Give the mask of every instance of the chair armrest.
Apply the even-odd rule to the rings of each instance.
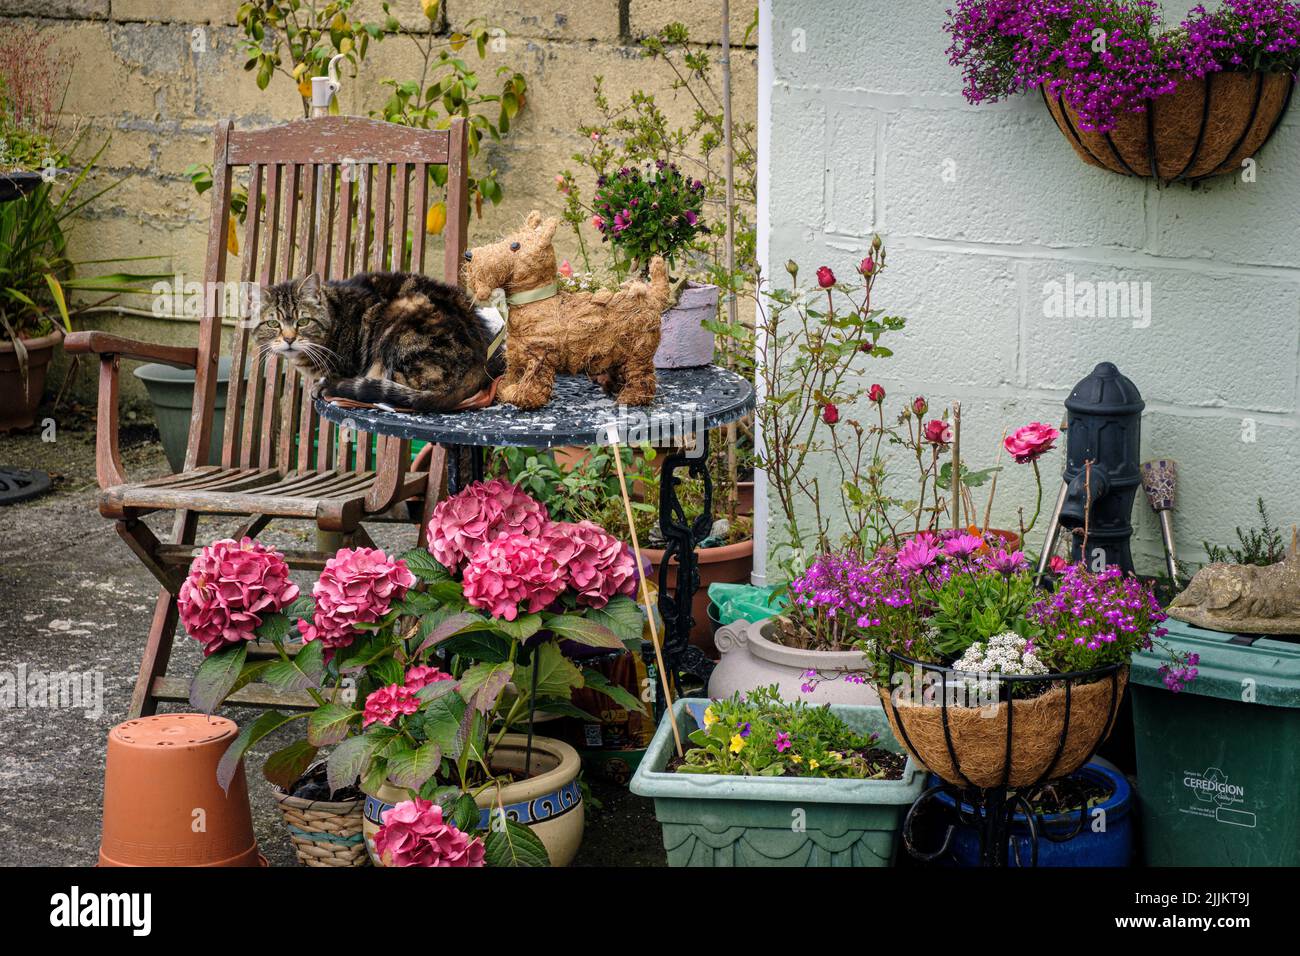
[[[94,354],[102,356],[115,355],[127,359],[156,362],[178,368],[196,368],[198,359],[197,349],[158,345],[124,338],[100,331],[79,331],[66,335],[63,345],[64,351],[73,354]]]

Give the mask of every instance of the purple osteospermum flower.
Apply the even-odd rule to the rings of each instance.
[[[1004,549],[999,549],[987,558],[986,564],[994,570],[1008,576],[1027,569],[1028,563],[1024,553],[1020,551],[1008,552]]]
[[[962,533],[951,537],[944,543],[943,548],[944,553],[951,557],[960,558],[967,557],[980,549],[984,543],[981,537],[965,533]]]
[[[897,557],[898,566],[906,571],[913,572],[932,566],[936,561],[940,552],[938,547],[927,537],[915,537],[908,541],[900,550]]]

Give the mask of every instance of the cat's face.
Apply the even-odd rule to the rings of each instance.
[[[524,227],[496,243],[466,251],[464,269],[465,284],[478,302],[488,302],[494,289],[500,288],[509,293],[536,288],[556,280],[556,260],[552,242],[559,220],[553,217],[544,220],[539,211],[535,210],[529,214]]]
[[[262,289],[254,337],[260,348],[274,353],[305,371],[326,371],[331,318],[328,304],[321,294],[319,277],[314,273],[304,278],[287,281]]]

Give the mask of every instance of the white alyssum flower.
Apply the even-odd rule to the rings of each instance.
[[[994,636],[986,642],[974,642],[952,666],[953,670],[980,676],[961,678],[970,690],[982,695],[997,694],[997,677],[983,677],[983,675],[1032,675],[1049,673],[1049,668],[1037,658],[1035,649],[1025,638],[1009,631]]]

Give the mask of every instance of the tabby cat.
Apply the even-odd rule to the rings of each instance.
[[[322,284],[316,273],[262,289],[254,335],[260,351],[272,352],[316,378],[313,394],[424,412],[450,411],[488,385],[488,337],[468,296],[460,289],[414,273],[373,272]]]

